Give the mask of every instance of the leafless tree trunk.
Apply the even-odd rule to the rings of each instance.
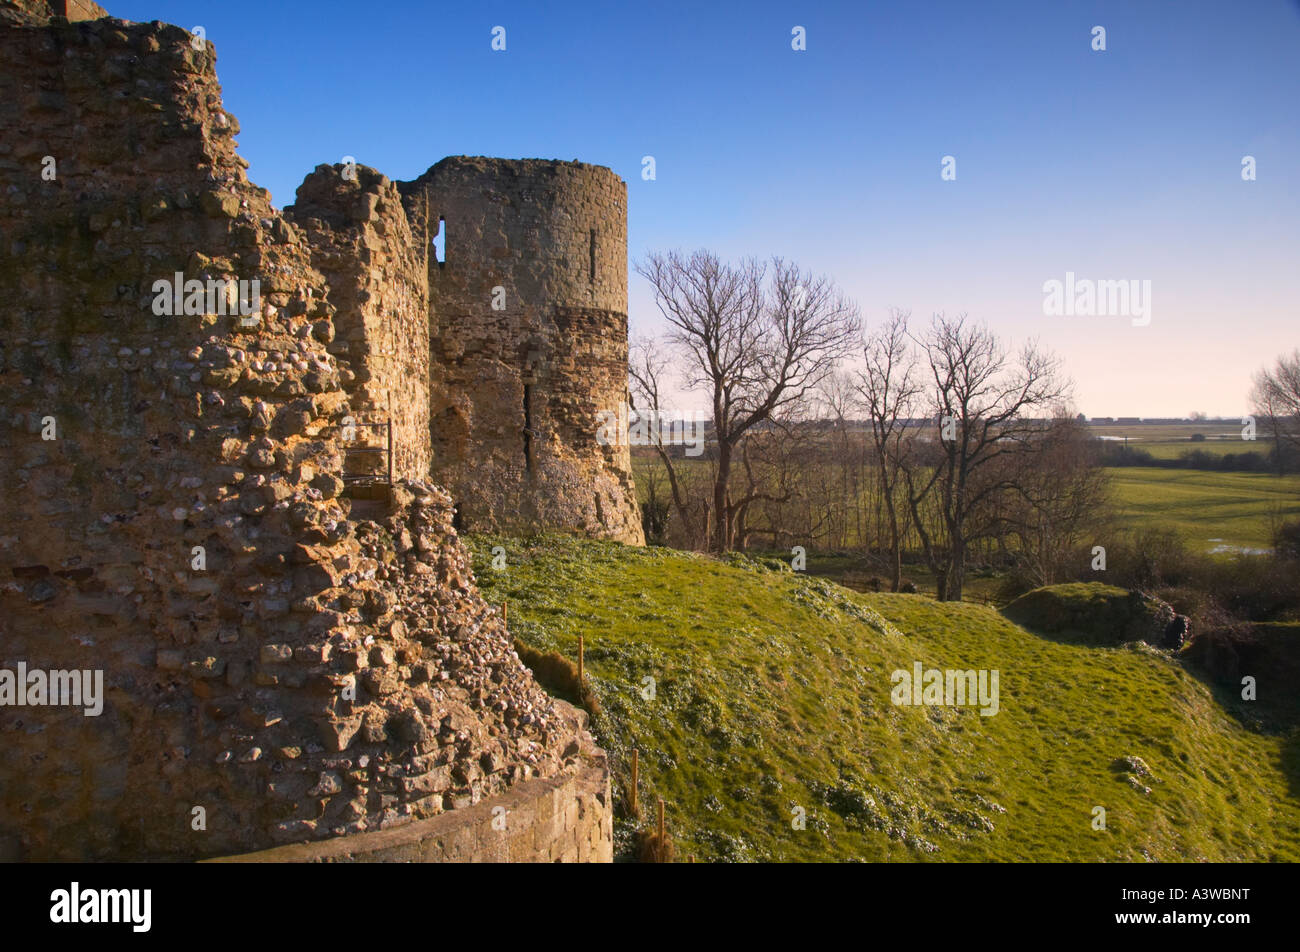
[[[661,415],[663,408],[661,382],[665,377],[668,360],[658,349],[652,340],[642,339],[633,342],[629,352],[629,374],[631,381],[630,394],[633,412],[649,414],[652,425],[649,429],[652,442],[666,471],[674,506],[687,532],[694,536],[694,520],[689,510],[688,501],[672,459],[662,443]]]
[[[1055,421],[1032,445],[1032,459],[1009,458],[1009,464],[1017,469],[1015,497],[1006,501],[1006,518],[1016,542],[1015,556],[1035,584],[1042,585],[1057,583],[1086,569],[1089,540],[1101,539],[1108,516],[1109,479],[1104,469],[1095,464],[1091,440],[1080,424],[1066,416]]]
[[[906,434],[908,420],[913,413],[922,390],[915,354],[911,347],[907,331],[908,313],[894,309],[884,326],[867,337],[864,351],[866,366],[858,375],[857,389],[870,422],[883,510],[888,521],[891,583],[891,590],[897,592],[902,583],[902,535],[896,498],[904,457],[909,449]]]
[[[814,278],[779,258],[772,259],[770,281],[766,282],[768,267],[750,259],[733,266],[719,260],[715,254],[702,250],[686,256],[676,252],[650,254],[636,269],[652,284],[656,303],[670,327],[668,341],[684,359],[687,387],[710,395],[717,446],[717,466],[713,490],[713,548],[723,552],[733,547],[736,509],[729,492],[736,447],[747,432],[771,419],[772,415],[811,392],[852,348],[860,327],[857,308],[826,277]]]
[[[938,458],[928,475],[913,469],[908,472],[909,498],[927,560],[936,578],[939,600],[961,601],[969,551],[990,531],[989,512],[996,518],[998,496],[1016,486],[1017,467],[997,465],[1042,433],[1045,424],[1032,413],[1053,414],[1068,397],[1069,384],[1059,379],[1058,360],[1026,343],[1013,363],[1000,341],[983,326],[968,323],[964,315],[951,320],[937,314],[922,345],[931,380],[933,408],[938,426]],[[919,503],[931,492],[935,493],[944,537],[940,541],[926,528],[918,512]]]

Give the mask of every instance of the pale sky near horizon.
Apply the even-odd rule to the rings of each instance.
[[[351,155],[397,179],[412,179],[446,154],[576,159],[612,167],[629,187],[629,254],[634,262],[651,250],[709,248],[726,257],[782,255],[839,281],[874,326],[896,305],[922,323],[934,312],[967,313],[1016,343],[1033,336],[1062,357],[1075,386],[1077,409],[1091,416],[1239,415],[1246,410],[1251,374],[1300,342],[1300,4],[1293,0],[1138,2],[745,3],[706,5],[690,0],[645,5],[488,3],[473,7],[395,0],[391,3],[108,0],[112,15],[203,27],[216,46],[226,107],[241,120],[240,152],[251,164],[249,176],[283,206],[312,167]],[[1151,281],[1151,322],[1142,328],[1123,316],[1045,315],[1043,282],[1080,279]],[[629,296],[632,333],[650,334],[662,326],[647,285],[632,271]],[[507,51],[489,49],[496,24],[507,27]],[[644,154],[656,157],[656,180],[640,178]],[[791,50],[791,29],[805,27],[807,50]],[[941,180],[941,159],[956,158],[956,180]],[[1257,180],[1242,181],[1242,158],[1257,162]],[[1106,51],[1091,49],[1096,25],[1106,28]]]

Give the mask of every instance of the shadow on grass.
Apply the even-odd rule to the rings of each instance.
[[[1285,735],[1282,769],[1286,772],[1290,795],[1300,797],[1300,678],[1300,623],[1259,623],[1192,633],[1192,641],[1180,651],[1150,648],[1179,664],[1190,675],[1205,684],[1218,706],[1247,730],[1263,735]],[[1003,615],[1034,635],[1057,643],[1093,647],[1120,647],[1150,628],[1150,607],[1137,594],[1096,584],[1075,583],[1036,590],[1020,598],[1003,610]]]
[[[1293,728],[1283,742],[1281,750],[1280,766],[1287,779],[1289,793],[1293,798],[1300,799],[1300,728]]]

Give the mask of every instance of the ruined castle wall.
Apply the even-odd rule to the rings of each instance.
[[[0,706],[0,859],[191,859],[388,828],[473,805],[532,778],[554,776],[571,767],[577,726],[542,692],[514,654],[500,618],[476,594],[466,554],[451,527],[450,496],[417,478],[400,483],[377,521],[354,519],[340,479],[347,449],[338,432],[355,399],[374,399],[355,387],[364,363],[327,349],[365,318],[329,300],[334,288],[301,230],[273,210],[267,192],[249,184],[233,141],[239,124],[222,109],[212,48],[175,26],[101,21],[0,27],[0,128],[0,178],[0,481],[0,669],[100,671],[106,696],[99,717],[70,706]],[[195,298],[197,314],[157,315],[154,282],[180,272],[185,279],[259,279],[262,305],[251,315],[223,314],[220,299]],[[386,213],[376,204],[359,225],[378,234]]]
[[[99,5],[89,0],[53,0],[51,5],[56,15],[61,15],[70,21],[78,21],[102,18],[108,15],[107,11]]]
[[[70,21],[78,21],[98,19],[108,16],[107,11],[92,0],[0,0],[0,16],[35,23],[47,22],[52,17],[61,17]]]
[[[429,272],[432,380],[433,475],[451,490],[466,528],[523,530],[561,528],[641,544],[643,537],[633,491],[628,448],[598,445],[599,411],[616,411],[627,395],[627,334],[626,184],[608,169],[571,162],[456,157],[441,161],[417,181],[400,185],[415,232],[428,242],[444,224],[445,262],[431,261]]]
[[[393,474],[408,479],[425,478],[430,472],[429,382],[430,378],[426,252],[413,237],[396,187],[384,176],[370,168],[321,165],[299,186],[296,204],[285,209],[285,217],[301,226],[311,250],[313,265],[326,276],[336,338],[328,343],[328,351],[349,364],[345,379],[357,425],[349,458],[359,460],[359,473],[380,471],[386,467],[386,429],[364,424],[392,421]]]

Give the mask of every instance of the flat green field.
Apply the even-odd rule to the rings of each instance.
[[[1190,422],[1161,424],[1090,424],[1087,428],[1088,434],[1098,437],[1127,437],[1134,441],[1189,440],[1192,435],[1198,433],[1204,434],[1208,440],[1240,439],[1242,426],[1239,422],[1206,421],[1197,423]]]
[[[1244,442],[1238,439],[1224,440],[1208,440],[1204,442],[1191,442],[1186,439],[1158,439],[1147,441],[1130,441],[1129,447],[1149,453],[1153,457],[1159,459],[1176,459],[1189,452],[1200,451],[1217,457],[1229,454],[1255,453],[1266,457],[1272,450],[1272,441],[1260,439],[1253,442]]]
[[[1258,432],[1255,441],[1242,440],[1242,425],[1238,423],[1207,423],[1148,425],[1105,425],[1089,426],[1086,431],[1091,436],[1118,443],[1125,437],[1130,448],[1143,451],[1158,459],[1175,459],[1190,451],[1201,451],[1218,456],[1251,452],[1266,456],[1272,451],[1272,441],[1262,432]],[[1193,441],[1193,435],[1201,435],[1205,440]]]
[[[1174,529],[1193,547],[1207,552],[1220,545],[1249,548],[1265,548],[1271,545],[1271,526],[1274,519],[1300,517],[1300,476],[1277,477],[1269,474],[1123,467],[1108,470],[1114,481],[1114,500],[1124,525]]]
[[[1169,654],[1143,648],[1087,646],[1033,634],[986,606],[937,603],[921,595],[857,594],[827,581],[737,557],[723,561],[675,551],[549,536],[529,540],[471,535],[475,574],[485,597],[496,603],[508,597],[511,632],[531,647],[575,658],[578,635],[585,639],[588,680],[602,708],[592,725],[615,770],[616,844],[627,851],[637,825],[625,812],[631,749],[639,749],[643,819],[661,796],[680,860],[717,861],[1300,861],[1300,736],[1253,733],[1227,711],[1209,688]],[[999,670],[999,711],[985,717],[973,706],[930,707],[893,704],[891,675],[921,662],[925,668]],[[491,570],[493,545],[507,549],[507,569]],[[1093,829],[1097,807],[1105,809],[1105,830]]]

